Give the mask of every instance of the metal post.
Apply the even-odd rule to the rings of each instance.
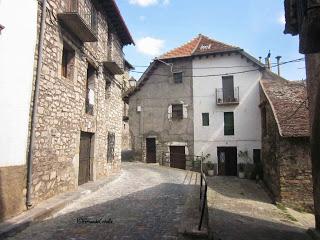
[[[278,56],[276,57],[277,61],[278,74],[280,77],[280,59],[283,57],[279,56]]]

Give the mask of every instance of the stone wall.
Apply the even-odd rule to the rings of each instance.
[[[265,121],[267,129],[262,129],[262,147],[261,151],[262,157],[263,179],[268,188],[271,192],[274,197],[274,201],[280,201],[280,178],[279,180],[280,172],[279,163],[277,160],[277,155],[279,139],[278,128],[277,124],[273,115],[272,109],[268,103],[267,105],[267,100],[261,88],[261,100],[264,104],[261,108],[265,108],[266,114],[266,121]],[[261,126],[264,127],[264,125],[262,122]],[[261,121],[264,121],[263,116]]]
[[[174,67],[172,72],[179,71],[183,71],[183,83],[179,84],[174,83],[172,73],[169,66],[159,62],[155,62],[155,68],[151,71],[147,81],[144,84],[134,95],[130,97],[129,122],[132,133],[132,142],[136,155],[137,160],[146,161],[146,138],[151,137],[156,137],[156,152],[157,162],[164,165],[170,166],[169,151],[171,145],[175,146],[182,144],[186,144],[186,155],[194,156],[193,145],[193,112],[192,89],[192,59],[179,59],[172,62]],[[168,109],[171,104],[183,104],[187,113],[185,118],[177,121],[173,120],[168,117]],[[191,168],[191,161],[187,161],[187,168]],[[136,111],[139,105],[141,108],[141,112]]]
[[[298,138],[284,138],[279,135],[278,127],[269,103],[265,102],[266,114],[266,122],[267,130],[262,130],[266,132],[262,139],[262,157],[264,181],[272,194],[275,201],[282,202],[286,205],[293,208],[306,211],[313,211],[312,181],[311,168],[310,151],[310,147],[308,138],[296,137]],[[263,93],[261,96],[262,101],[266,101],[265,95]]]
[[[102,11],[98,11],[98,42],[82,44],[69,30],[64,28],[57,20],[57,14],[62,12],[61,0],[49,0],[48,4],[43,55],[43,63],[41,71],[39,106],[37,114],[36,133],[33,168],[33,190],[32,194],[34,204],[59,193],[75,189],[78,184],[79,154],[80,136],[81,131],[93,133],[93,153],[91,161],[90,178],[95,180],[119,171],[121,159],[121,149],[122,115],[123,109],[121,85],[103,68],[101,62],[109,57],[108,47],[106,43],[108,36],[108,32],[112,27],[108,22],[107,18]],[[86,81],[88,62],[97,69],[94,78],[94,108],[93,115],[85,114]],[[62,53],[64,41],[75,51],[75,57],[72,78],[64,78],[61,74]],[[115,160],[107,163],[107,140],[108,132],[115,132]],[[39,17],[38,22],[40,22],[41,10],[39,5]],[[122,43],[117,43],[120,47]]]

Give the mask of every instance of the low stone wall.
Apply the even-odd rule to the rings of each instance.
[[[24,164],[23,166],[1,167],[0,170],[0,196],[1,194],[0,203],[0,221],[2,221],[20,213],[26,209],[25,201],[26,189],[26,167]]]

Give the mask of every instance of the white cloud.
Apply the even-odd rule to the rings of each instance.
[[[129,3],[134,5],[138,5],[142,7],[146,7],[148,6],[160,4],[167,5],[170,3],[170,0],[129,0]]]
[[[283,25],[287,24],[286,23],[285,15],[283,14],[278,18],[278,22]]]
[[[140,16],[139,19],[141,21],[145,21],[146,19],[146,17],[144,16]]]
[[[160,55],[164,46],[164,40],[154,38],[150,37],[143,37],[145,38],[138,39],[136,43],[137,43],[137,50],[141,53],[151,56],[155,56]]]
[[[154,5],[158,3],[158,0],[129,0],[129,3],[134,5],[138,5],[144,7],[146,7],[150,5]]]
[[[163,0],[163,5],[169,5],[170,4],[170,0]]]

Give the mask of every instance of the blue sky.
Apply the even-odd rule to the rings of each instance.
[[[283,1],[275,0],[231,0],[227,1],[215,0],[117,0],[118,5],[130,31],[136,43],[136,46],[127,46],[124,50],[127,60],[134,66],[144,66],[149,64],[153,58],[167,51],[179,46],[195,37],[200,33],[226,43],[240,47],[258,59],[259,56],[265,57],[271,49],[272,58],[272,62],[276,62],[275,57],[279,55],[282,56],[282,62],[304,57],[298,53],[298,38],[283,34],[284,26],[284,16]],[[300,80],[305,78],[305,70],[304,62],[288,64],[281,66],[282,75],[289,80]],[[143,71],[146,69],[137,67],[135,71]],[[140,74],[132,73],[138,79]]]

